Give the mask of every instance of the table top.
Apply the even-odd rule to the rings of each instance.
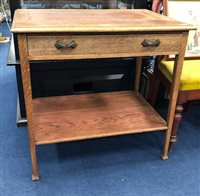
[[[86,32],[142,32],[149,31],[147,32],[164,31],[186,31],[196,29],[192,25],[177,21],[173,19],[166,16],[161,15],[148,10],[141,9],[97,9],[93,10],[83,9],[19,9],[15,11],[13,23],[11,31],[14,33],[24,33],[55,32],[73,32],[77,33]]]

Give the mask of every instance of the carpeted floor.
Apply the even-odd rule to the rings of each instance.
[[[31,165],[28,140],[27,127],[18,128],[16,125],[16,99],[17,93],[15,72],[14,67],[10,67],[6,66],[7,56],[9,44],[0,44],[0,148],[0,168],[1,174],[0,178],[1,182],[0,193],[1,196],[34,196],[38,195],[43,196],[60,196],[64,195],[71,196],[170,196],[200,196],[200,106],[193,107],[191,111],[184,115],[179,131],[179,137],[174,149],[167,161],[162,161],[160,157],[164,135],[163,133],[158,132],[91,140],[51,145],[37,146],[38,163],[41,180],[38,182],[31,182]],[[8,35],[5,24],[0,25],[0,30],[4,35]]]

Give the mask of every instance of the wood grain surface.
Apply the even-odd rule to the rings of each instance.
[[[78,9],[27,9],[20,9],[15,11],[15,13],[12,28],[12,32],[16,33],[41,32],[96,32],[125,32],[129,31],[134,32],[150,31],[148,32],[157,31],[180,31],[194,29],[194,27],[185,23],[177,21],[168,17],[158,14],[148,10],[120,9],[96,9],[94,10]]]
[[[172,129],[173,121],[175,113],[176,105],[180,83],[181,74],[184,60],[185,52],[188,36],[188,32],[183,32],[182,42],[181,43],[180,48],[179,55],[175,55],[174,68],[172,79],[171,87],[170,92],[170,96],[168,110],[167,122],[168,126],[168,131],[166,132],[164,148],[162,158],[164,159],[168,159],[168,154],[170,139]]]
[[[148,103],[142,97],[139,93],[131,91],[123,91],[119,92],[99,93],[96,94],[66,96],[42,98],[38,98],[33,100],[34,125],[35,139],[36,144],[44,144],[86,139],[134,133],[151,131],[164,130],[168,129],[166,123]]]
[[[21,70],[23,89],[25,101],[26,112],[27,116],[27,120],[29,136],[29,141],[31,156],[32,168],[33,172],[32,179],[35,180],[39,180],[38,172],[37,167],[36,149],[34,137],[33,122],[33,113],[32,94],[31,82],[30,71],[30,66],[28,56],[27,36],[25,34],[22,34],[18,35],[18,43],[20,59]]]
[[[161,34],[138,34],[116,35],[58,35],[51,36],[53,35],[35,36],[28,36],[29,58],[31,60],[47,60],[70,59],[97,58],[101,58],[102,56],[110,58],[113,57],[125,57],[136,56],[155,55],[174,54],[178,54],[180,45],[182,38],[182,33],[171,33],[167,34],[163,33]],[[68,44],[73,41],[77,42],[77,47],[73,49],[69,48],[59,49],[55,48],[55,44],[58,40],[64,44]],[[142,43],[145,39],[155,43],[156,40],[160,40],[160,45],[156,47],[143,47]]]

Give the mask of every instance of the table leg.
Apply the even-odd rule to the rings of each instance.
[[[38,181],[39,179],[39,177],[37,167],[36,151],[36,146],[34,144],[30,144],[31,157],[32,165],[33,174],[32,175],[32,180],[34,181]]]
[[[139,91],[140,82],[141,72],[142,61],[142,57],[136,57],[136,66],[135,64],[136,68],[135,70],[136,74],[135,72],[135,77],[134,90]]]
[[[169,159],[168,158],[168,154],[170,139],[172,129],[173,121],[175,113],[177,98],[180,84],[180,80],[181,76],[182,68],[184,60],[186,46],[187,42],[188,32],[184,32],[182,35],[182,40],[181,45],[179,50],[179,54],[175,56],[174,67],[172,81],[172,85],[170,91],[170,100],[168,109],[168,113],[167,122],[168,128],[166,132],[165,138],[165,142],[162,156],[161,156],[163,160]]]
[[[25,101],[26,111],[27,116],[27,120],[29,135],[29,140],[31,156],[32,166],[33,173],[32,178],[32,180],[39,180],[39,178],[37,168],[36,152],[36,148],[34,136],[33,123],[33,115],[32,98],[31,81],[30,70],[30,66],[28,56],[27,42],[27,38],[26,35],[21,34],[19,35],[18,36],[18,41],[19,51],[21,66],[21,71],[23,88]]]

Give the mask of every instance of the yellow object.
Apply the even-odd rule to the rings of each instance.
[[[1,33],[0,34],[0,45],[2,43],[6,43],[10,42],[10,37],[3,37]]]
[[[200,60],[185,60],[183,66],[182,74],[181,77],[180,90],[195,90],[200,89]],[[163,59],[159,65],[159,69],[166,77],[171,83],[172,80],[172,74],[174,65],[174,61],[164,61]]]

